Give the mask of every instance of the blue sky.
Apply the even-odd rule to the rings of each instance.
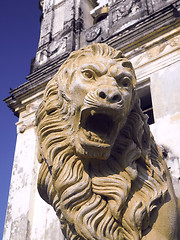
[[[6,211],[8,196],[13,160],[16,141],[16,128],[15,123],[19,120],[13,114],[3,101],[4,98],[8,97],[10,88],[14,89],[26,81],[26,77],[29,73],[31,60],[35,55],[38,45],[40,26],[39,17],[40,19],[40,11],[38,8],[38,0],[17,0],[19,1],[11,0],[6,1],[4,0],[0,0],[0,41],[0,81],[1,85],[0,90],[0,131],[1,135],[0,142],[0,239],[2,239],[4,222]]]

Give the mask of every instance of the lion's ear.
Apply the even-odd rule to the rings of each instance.
[[[46,102],[45,107],[46,114],[49,115],[53,113],[58,109],[59,105],[59,103],[57,99],[53,99],[52,97],[51,101],[49,98],[49,101]]]
[[[58,94],[57,77],[57,75],[55,75],[55,76],[47,85],[44,93],[44,97],[45,103],[44,107],[47,115],[49,115],[57,110],[62,103],[62,101],[59,95]]]

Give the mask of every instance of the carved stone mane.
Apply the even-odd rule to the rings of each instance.
[[[47,203],[51,204],[60,220],[63,233],[67,239],[114,239],[119,240],[152,239],[161,236],[165,237],[160,239],[176,239],[174,227],[175,221],[169,224],[168,230],[169,238],[158,222],[167,220],[165,214],[159,221],[161,209],[166,205],[173,216],[175,215],[176,207],[173,193],[167,169],[161,153],[150,133],[146,118],[139,106],[139,101],[134,90],[136,81],[134,71],[130,62],[124,57],[122,53],[104,44],[95,44],[73,52],[46,87],[43,100],[38,109],[36,119],[39,148],[38,158],[41,165],[38,181],[38,189],[41,196]],[[163,235],[156,234],[156,229]]]

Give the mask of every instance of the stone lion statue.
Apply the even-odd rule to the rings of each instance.
[[[36,116],[37,133],[39,144],[38,160],[41,164],[38,181],[38,189],[41,196],[47,203],[52,205],[61,223],[62,231],[66,239],[75,240],[89,239],[110,240],[131,240],[146,239],[173,240],[177,239],[177,204],[167,167],[160,150],[151,135],[147,121],[147,116],[142,113],[135,90],[136,78],[131,62],[126,59],[122,53],[104,44],[93,44],[72,53],[46,87],[43,100],[38,109]]]

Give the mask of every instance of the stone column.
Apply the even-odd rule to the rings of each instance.
[[[37,142],[34,124],[36,110],[40,100],[42,93],[40,93],[23,101],[22,100],[23,106],[17,125],[17,140],[12,173],[6,217],[3,240],[43,240],[47,240],[51,239],[56,240],[63,239],[58,220],[51,206],[44,202],[40,197],[37,188],[37,175],[39,167],[39,164],[37,160]]]

